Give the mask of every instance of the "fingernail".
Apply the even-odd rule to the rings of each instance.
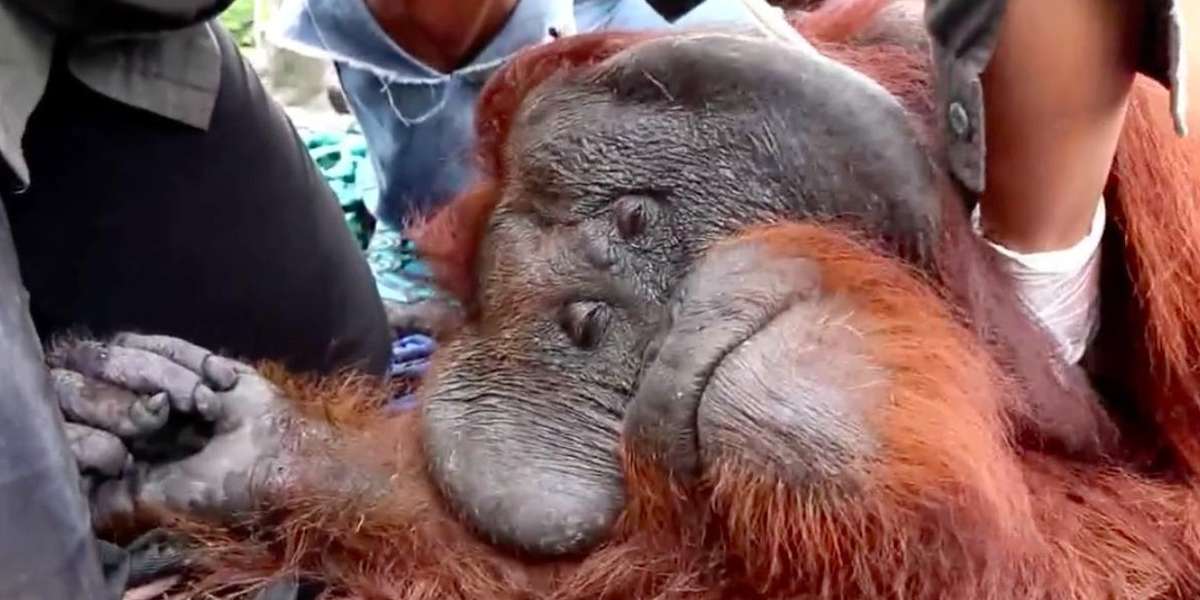
[[[234,369],[229,365],[224,363],[215,355],[211,354],[204,359],[201,365],[201,375],[212,388],[218,391],[227,391],[232,389],[236,384],[238,380],[238,375]]]
[[[233,368],[226,365],[221,365],[213,369],[213,373],[210,379],[219,391],[229,391],[235,387],[239,378],[237,372]]]
[[[142,400],[142,404],[149,413],[156,414],[165,410],[168,405],[168,396],[166,392],[161,392]]]
[[[145,433],[162,426],[168,418],[169,401],[166,393],[160,393],[153,396],[140,399],[130,406],[129,415],[131,421],[140,433]]]
[[[217,396],[213,391],[206,387],[201,386],[196,389],[193,395],[196,411],[206,418],[214,421],[218,415],[219,407],[219,400]]]

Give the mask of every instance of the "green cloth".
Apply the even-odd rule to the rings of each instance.
[[[352,125],[344,131],[322,131],[300,128],[299,132],[319,170],[338,198],[348,225],[362,248],[366,248],[374,229],[375,221],[367,207],[377,204],[378,188],[374,170],[368,155],[366,140],[356,125]]]

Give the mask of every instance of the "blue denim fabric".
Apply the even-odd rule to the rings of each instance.
[[[369,209],[377,219],[377,234],[367,252],[384,300],[407,303],[429,299],[427,272],[400,234],[408,220],[429,211],[463,190],[475,176],[472,152],[475,103],[484,82],[504,61],[521,49],[551,40],[552,35],[612,29],[653,29],[673,26],[642,0],[520,0],[502,29],[471,63],[451,73],[439,73],[409,55],[384,32],[362,0],[285,0],[274,27],[289,48],[333,60],[352,110],[364,132],[378,177],[379,197]],[[748,23],[750,17],[738,0],[709,0],[675,22],[674,27]]]

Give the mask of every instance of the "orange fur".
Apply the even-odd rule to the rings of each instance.
[[[870,340],[871,359],[889,372],[885,393],[869,414],[882,442],[861,489],[797,487],[743,456],[726,456],[709,466],[700,485],[688,488],[669,479],[651,458],[623,449],[629,503],[611,542],[578,560],[535,563],[500,554],[466,530],[441,500],[425,472],[418,412],[384,421],[371,417],[372,395],[360,387],[287,383],[293,393],[318,400],[304,414],[335,422],[335,435],[296,442],[311,466],[272,505],[234,528],[177,522],[203,542],[198,566],[207,574],[191,591],[230,598],[281,573],[314,575],[330,585],[329,598],[548,600],[774,598],[971,598],[984,599],[1194,598],[1200,593],[1200,500],[1189,483],[1158,481],[1121,467],[1072,462],[1016,443],[1011,408],[1037,392],[982,333],[966,325],[997,324],[969,295],[980,293],[989,276],[954,271],[949,252],[964,248],[961,205],[937,267],[949,289],[941,290],[922,274],[842,232],[794,223],[747,232],[768,238],[779,251],[810,257],[823,269],[825,293],[846,298],[859,309],[852,324]],[[1196,149],[1165,137],[1161,118],[1147,107],[1150,91],[1140,86],[1114,173],[1114,220],[1125,237],[1148,354],[1141,367],[1148,406],[1187,465],[1200,461],[1196,356],[1200,322],[1190,314],[1200,263],[1196,194]],[[505,184],[502,143],[516,109],[531,89],[568,69],[601,60],[634,42],[639,36],[582,36],[556,47],[575,49],[560,57],[551,48],[533,51],[487,87],[479,120],[487,183],[438,214],[421,228],[421,243],[454,293],[470,298],[476,249]],[[933,114],[925,68],[906,52],[889,69],[875,52],[841,44],[829,51],[885,82],[918,118]],[[856,20],[878,1],[833,4]],[[848,35],[854,27],[813,21],[810,30]],[[958,266],[983,268],[978,255],[968,253]]]
[[[416,223],[410,229],[409,234],[419,246],[422,256],[430,266],[435,279],[441,288],[470,308],[475,294],[474,263],[492,211],[498,200],[500,189],[493,178],[477,184],[433,217]]]
[[[1132,378],[1137,379],[1138,404],[1144,406],[1165,435],[1183,466],[1193,474],[1200,473],[1200,282],[1200,142],[1194,135],[1183,140],[1174,134],[1167,108],[1166,92],[1151,81],[1139,77],[1118,148],[1107,198],[1113,221],[1123,238],[1128,268],[1137,302],[1131,322],[1129,343],[1137,344],[1141,352],[1134,355]]]
[[[929,263],[921,265],[944,285],[958,312],[1021,390],[1006,399],[1006,411],[1013,419],[1022,443],[1032,447],[1050,448],[1074,455],[1092,458],[1120,454],[1115,425],[1081,377],[1064,379],[1058,374],[1067,367],[1056,358],[1052,338],[1037,323],[1036,319],[1027,311],[991,251],[970,231],[964,198],[944,173],[940,173],[941,234]],[[929,59],[915,50],[887,43],[869,44],[834,43],[820,45],[823,52],[873,78],[898,97],[908,110],[927,148],[938,163],[944,163]]]
[[[907,267],[826,227],[792,224],[751,232],[748,237],[765,236],[780,252],[815,259],[821,266],[827,294],[851,297],[856,308],[851,326],[869,341],[874,361],[891,372],[884,398],[870,417],[883,438],[878,462],[871,464],[866,486],[848,493],[832,489],[801,489],[781,484],[782,477],[734,455],[710,473],[714,507],[724,518],[724,537],[764,597],[788,597],[784,592],[819,598],[1133,598],[1188,597],[1200,590],[1195,568],[1200,564],[1198,499],[1189,488],[1153,482],[1123,470],[1080,466],[1047,455],[1019,450],[1007,436],[1004,395],[1018,393],[971,332],[959,325],[944,298]]]
[[[958,324],[943,298],[903,264],[829,229],[796,223],[752,232],[746,237],[764,239],[781,254],[813,258],[821,267],[825,294],[848,298],[854,306],[849,326],[867,341],[872,361],[890,375],[877,394],[885,400],[870,409],[869,422],[882,437],[879,460],[868,465],[864,486],[851,492],[834,489],[794,490],[768,483],[773,475],[740,467],[738,457],[719,469],[714,488],[717,504],[727,508],[730,533],[765,591],[771,583],[793,592],[825,588],[824,597],[979,597],[1034,559],[1036,533],[1018,464],[1007,439],[1004,408],[1012,388],[969,331]],[[763,542],[760,522],[781,529],[768,537],[775,547]],[[799,508],[806,518],[795,518]]]
[[[629,504],[612,542],[579,560],[537,564],[499,554],[474,537],[448,512],[424,472],[418,413],[381,421],[331,443],[320,439],[303,452],[318,466],[243,528],[190,530],[204,543],[200,562],[212,570],[193,590],[225,597],[286,572],[316,575],[331,586],[332,597],[407,600],[439,598],[553,599],[898,598],[1058,599],[1191,597],[1200,591],[1200,502],[1190,488],[1151,481],[1121,470],[1075,465],[1043,454],[1022,452],[1006,436],[1003,395],[1015,391],[970,332],[959,324],[943,295],[909,267],[831,228],[787,223],[754,231],[730,244],[761,235],[780,252],[812,258],[822,269],[824,294],[848,299],[855,309],[851,325],[871,342],[872,358],[889,373],[883,398],[869,413],[883,443],[862,488],[798,487],[743,456],[722,457],[705,472],[703,484],[691,490],[670,481],[650,458],[625,448]],[[329,388],[329,402],[344,409],[360,401]],[[336,470],[354,474],[356,486],[339,477],[336,496],[329,478]]]
[[[816,10],[795,13],[792,21],[795,28],[808,39],[817,41],[846,40],[868,26],[871,22],[887,5],[891,4],[893,0],[824,0]]]

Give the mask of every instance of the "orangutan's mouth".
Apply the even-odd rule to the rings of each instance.
[[[768,330],[779,318],[803,301],[798,295],[783,298],[752,313],[744,312],[731,317],[706,319],[703,315],[683,315],[665,333],[661,333],[647,346],[635,394],[625,409],[625,444],[650,444],[650,451],[666,462],[664,466],[674,473],[699,475],[701,450],[700,427],[701,408],[718,372],[736,372],[740,367],[729,363],[730,359],[771,334]]]

